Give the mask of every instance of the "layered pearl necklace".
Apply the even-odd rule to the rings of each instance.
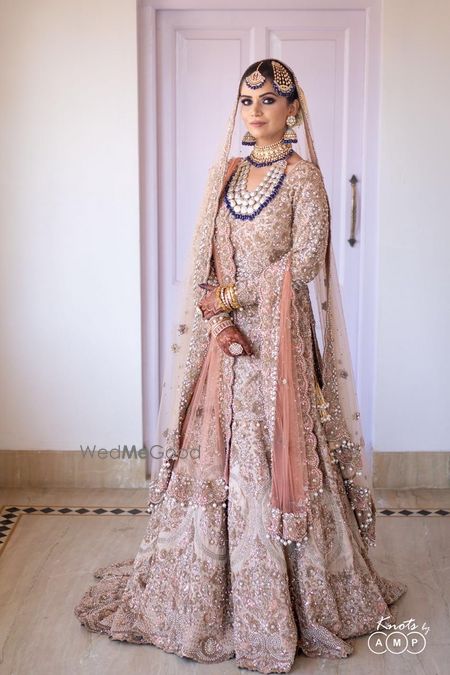
[[[225,203],[229,211],[235,218],[245,220],[251,220],[256,217],[267,204],[275,197],[281,186],[285,177],[285,171],[287,164],[287,157],[275,161],[259,185],[252,191],[247,191],[247,181],[251,164],[247,156],[240,164],[238,168],[230,178],[225,189]]]

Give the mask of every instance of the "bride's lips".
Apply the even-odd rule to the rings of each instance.
[[[255,126],[262,126],[266,123],[264,122],[250,122],[250,125]]]

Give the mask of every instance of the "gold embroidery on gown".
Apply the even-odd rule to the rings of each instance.
[[[323,494],[314,502],[312,535],[301,547],[285,546],[267,537],[266,525],[270,517],[268,504],[271,476],[269,439],[265,419],[260,370],[261,327],[258,310],[258,274],[292,248],[292,220],[301,217],[296,205],[305,182],[316,193],[321,191],[321,176],[312,163],[301,159],[288,173],[276,197],[252,220],[234,220],[223,201],[216,218],[215,242],[219,262],[226,270],[235,267],[238,296],[245,310],[235,313],[235,323],[251,341],[256,357],[224,358],[221,376],[221,399],[230,446],[230,476],[227,508],[196,509],[167,499],[150,515],[147,530],[134,559],[110,564],[94,572],[99,581],[86,591],[74,612],[86,629],[104,633],[116,640],[155,645],[166,651],[207,663],[219,662],[235,657],[237,666],[263,672],[290,672],[299,647],[308,656],[346,658],[354,649],[345,639],[373,632],[381,616],[394,618],[388,606],[405,592],[406,585],[383,578],[375,570],[364,547],[338,466],[332,462],[316,403],[310,297],[307,282],[315,276],[324,256],[327,233],[319,208],[310,209],[303,256],[297,258],[293,275],[300,333],[304,343],[309,410],[323,482]]]

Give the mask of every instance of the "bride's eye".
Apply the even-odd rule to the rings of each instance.
[[[262,102],[267,102],[270,104],[276,101],[275,100],[273,97],[266,97],[262,99],[264,101]],[[250,104],[251,106],[252,100],[248,98],[245,99],[241,99],[241,103],[244,105]]]

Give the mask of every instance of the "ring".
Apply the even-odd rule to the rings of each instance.
[[[239,355],[243,353],[243,349],[242,345],[236,342],[232,342],[234,343],[230,343],[229,348],[230,353],[233,355]]]

